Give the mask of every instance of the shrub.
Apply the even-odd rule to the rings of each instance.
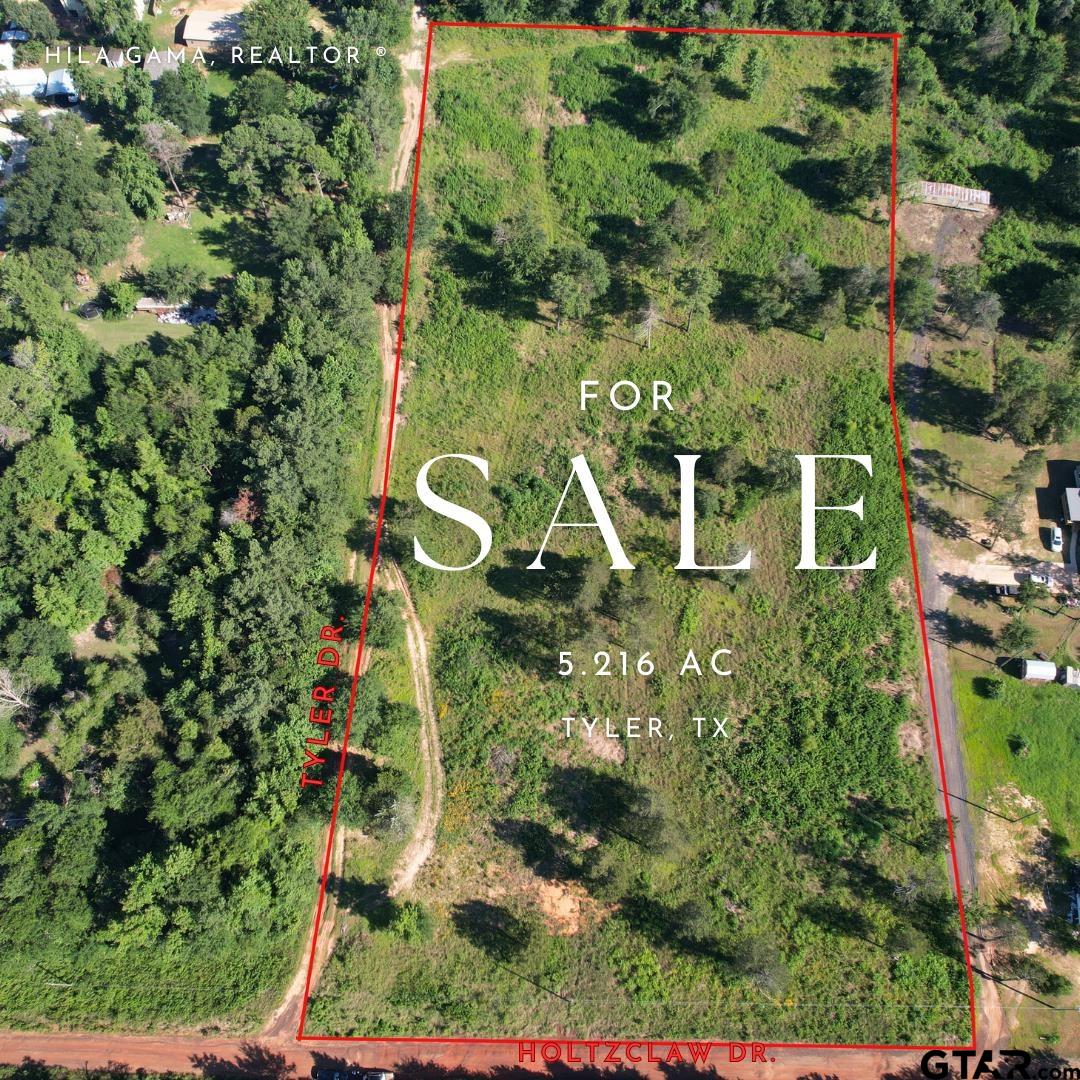
[[[129,282],[120,280],[106,285],[104,289],[108,304],[105,314],[105,319],[118,320],[131,317],[134,311],[136,303],[140,297],[140,292],[136,286]]]

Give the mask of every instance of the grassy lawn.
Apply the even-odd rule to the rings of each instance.
[[[1080,772],[1080,693],[1058,685],[1034,685],[1008,678],[1001,698],[989,700],[983,688],[984,670],[965,666],[958,669],[955,682],[958,706],[963,717],[968,778],[974,798],[981,801],[1002,785],[1011,783],[1040,802],[1054,831],[1066,840],[1068,850],[1075,854],[1080,850],[1080,796],[1074,780]],[[1029,748],[1026,753],[1020,750],[1021,742]]]
[[[154,315],[139,312],[126,319],[113,321],[101,318],[90,321],[79,319],[77,324],[82,332],[107,352],[114,353],[121,347],[142,342],[157,334],[170,339],[183,338],[194,331],[190,325],[178,325],[159,323]]]
[[[898,728],[922,722],[913,706],[916,675],[903,519],[885,388],[885,340],[879,315],[820,336],[781,329],[757,334],[732,311],[793,248],[825,268],[886,264],[888,231],[863,215],[822,210],[798,127],[801,101],[831,92],[830,69],[851,55],[836,43],[766,44],[773,75],[756,103],[726,81],[703,101],[698,122],[674,140],[656,137],[641,106],[650,80],[674,63],[669,46],[594,35],[457,33],[438,39],[420,186],[441,227],[432,250],[418,253],[405,347],[410,373],[397,445],[385,548],[401,560],[429,638],[447,778],[445,808],[435,853],[406,900],[428,912],[425,929],[409,929],[404,901],[355,906],[312,1005],[310,1030],[343,1035],[532,1035],[783,1038],[838,1041],[923,1041],[964,1037],[964,984],[948,887],[926,762],[899,755]],[[824,547],[879,549],[876,574],[797,574],[798,504],[790,486],[763,495],[733,480],[703,481],[696,546],[703,557],[753,545],[755,570],[747,574],[677,574],[678,482],[672,455],[687,447],[721,460],[768,461],[771,453],[850,451],[853,442],[875,459],[865,528],[822,528]],[[555,244],[582,238],[605,255],[614,283],[590,317],[556,332],[553,305],[509,284],[494,257],[492,226],[522,206],[532,207]],[[639,225],[657,220],[676,196],[686,201],[689,226],[726,282],[720,302],[689,326],[672,276],[634,262]],[[556,530],[542,576],[528,572],[576,453],[586,454],[636,571],[612,574],[590,530]],[[472,453],[491,461],[491,479],[444,462],[432,486],[493,523],[493,556],[471,572],[439,574],[411,559],[413,534],[442,562],[466,562],[475,538],[417,505],[412,481],[425,460],[442,453]],[[672,381],[674,414],[581,412],[576,389],[581,378]],[[671,738],[616,742],[563,737],[561,717],[661,717]],[[732,647],[736,677],[679,676],[683,657]],[[366,845],[351,865],[348,888],[370,897],[390,862]],[[713,145],[731,149],[733,164],[720,193],[702,190],[695,163]],[[732,717],[732,741],[696,739],[693,715]],[[650,297],[661,312],[648,349],[637,339],[633,311]],[[411,693],[400,657],[373,668],[402,701]],[[850,115],[853,139],[883,140],[886,116]],[[913,874],[926,883],[926,898],[910,909],[897,902],[897,884]],[[595,675],[598,651],[629,656],[628,675]],[[838,496],[859,481],[852,470],[826,486]],[[555,674],[562,650],[575,657],[574,677]],[[588,511],[569,499],[563,520],[587,520]],[[656,670],[633,668],[645,652]]]
[[[238,215],[220,211],[209,214],[197,209],[192,209],[189,227],[163,222],[147,222],[142,231],[142,253],[148,262],[160,259],[172,259],[194,264],[212,279],[233,275],[234,263],[230,254],[231,237],[239,219]]]
[[[926,385],[913,404],[912,435],[919,448],[912,453],[912,474],[919,493],[937,509],[939,541],[944,551],[970,561],[979,558],[1000,561],[1006,552],[1021,559],[1060,561],[1062,557],[1049,552],[1048,527],[1061,516],[1060,496],[1066,481],[1071,482],[1072,467],[1080,462],[1080,439],[1045,447],[1047,464],[1029,485],[1024,498],[1025,532],[1011,543],[996,542],[996,558],[973,546],[987,534],[985,515],[993,500],[1011,493],[1009,474],[1022,461],[1026,448],[1007,438],[990,438],[983,432],[980,419],[991,405],[996,355],[999,366],[1018,354],[1036,355],[1025,340],[1003,333],[992,344],[981,334],[961,343],[942,336],[933,341]],[[1040,356],[1055,372],[1068,362],[1063,349],[1050,348]]]

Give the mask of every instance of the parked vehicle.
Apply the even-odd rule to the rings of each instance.
[[[1051,580],[1048,575],[1040,573],[1032,572],[1029,576],[1029,578],[1033,583],[1046,586],[1048,589],[1051,585]]]
[[[395,1074],[390,1070],[368,1069],[357,1067],[344,1067],[316,1066],[311,1069],[311,1080],[394,1080]]]
[[[994,593],[1000,597],[1013,597],[1017,595],[1018,591],[1017,586],[1006,584],[1001,584],[994,586]]]
[[[1063,535],[1061,527],[1056,525],[1050,529],[1050,547],[1052,552],[1059,553],[1063,551]]]

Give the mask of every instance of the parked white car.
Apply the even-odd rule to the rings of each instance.
[[[1062,529],[1056,525],[1050,529],[1050,547],[1052,552],[1059,553],[1063,551],[1063,536]]]
[[[1029,576],[1030,580],[1035,584],[1043,585],[1049,588],[1051,585],[1051,580],[1049,576],[1045,574],[1032,572]]]

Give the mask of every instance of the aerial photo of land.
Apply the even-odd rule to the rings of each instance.
[[[918,1062],[904,1047],[1021,1047],[1054,1065],[1080,1054],[1080,824],[1074,787],[1080,734],[1080,408],[1076,20],[1070,8],[655,9],[609,1],[596,10],[253,1],[140,5],[9,0],[1,48],[0,580],[0,1061],[279,1076],[339,1065],[400,1066],[406,1050],[311,1038],[727,1041],[852,1047],[790,1050],[790,1074],[869,1075]],[[853,31],[848,37],[647,32],[648,25]],[[638,30],[463,27],[453,20],[641,25]],[[470,1067],[511,1061],[489,1044]]]

